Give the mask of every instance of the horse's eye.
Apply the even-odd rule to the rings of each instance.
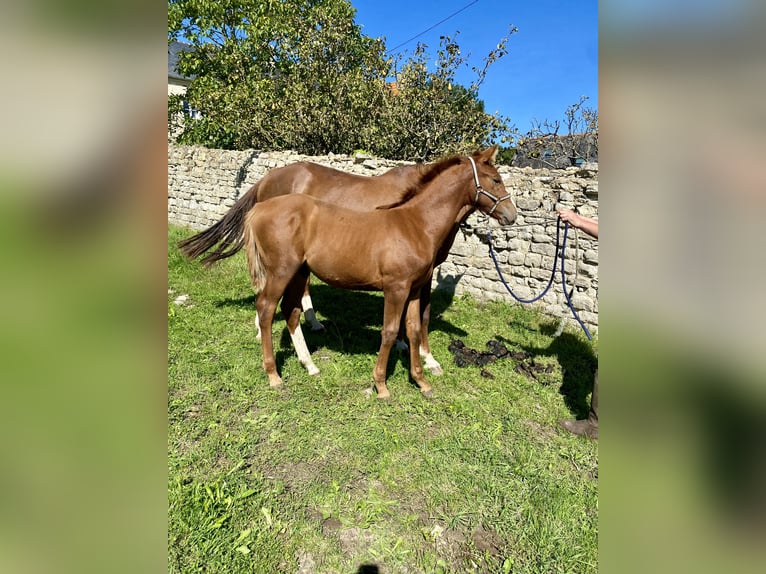
[[[493,182],[496,184],[500,184],[502,180],[499,178],[493,178]]]

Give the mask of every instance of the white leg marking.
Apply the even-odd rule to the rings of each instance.
[[[424,368],[428,369],[434,374],[438,375],[443,374],[443,370],[441,366],[435,359],[431,353],[425,353],[421,347],[420,351],[420,355],[422,359]]]
[[[304,295],[301,300],[302,306],[306,320],[311,324],[312,331],[317,331],[324,330],[324,326],[317,319],[313,307],[313,303],[309,295]]]
[[[260,341],[262,337],[262,335],[258,314],[256,310],[255,321],[255,325],[257,330],[256,341]]]
[[[296,328],[295,332],[291,334],[292,341],[300,362],[307,370],[310,375],[314,375],[319,374],[319,370],[315,365],[308,350],[301,328],[299,324]]]

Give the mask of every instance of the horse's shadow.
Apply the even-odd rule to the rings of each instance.
[[[570,333],[564,332],[555,337],[547,347],[538,347],[518,345],[524,350],[536,356],[555,356],[560,364],[562,372],[562,382],[559,392],[563,397],[566,405],[576,418],[586,418],[589,410],[588,394],[592,392],[595,372],[598,367],[598,360],[591,345],[580,337]],[[556,331],[557,325],[553,324],[543,324],[540,329],[543,334],[551,335]],[[513,342],[505,340],[504,342],[519,345]]]
[[[437,267],[436,274],[437,287],[431,291],[431,303],[430,326],[429,330],[436,330],[460,337],[467,335],[467,332],[445,321],[441,317],[442,313],[450,306],[455,296],[457,284],[462,278],[463,274],[453,275],[446,275],[442,274],[441,269]]]
[[[380,348],[384,301],[382,295],[370,292],[339,289],[325,284],[311,284],[311,298],[325,328],[322,332],[314,332],[303,322],[302,328],[310,353],[322,348],[345,355],[376,355]],[[431,293],[431,317],[429,331],[437,330],[456,336],[465,336],[466,332],[440,317],[454,299],[454,290],[440,289]],[[285,361],[295,353],[286,328],[282,322],[281,332],[274,335],[279,338],[279,345],[275,345],[275,357],[278,370],[282,371]],[[216,307],[238,307],[252,311],[255,319],[256,294],[245,297],[223,299],[216,303]],[[387,368],[389,376],[399,362],[409,370],[409,355],[393,350]],[[278,310],[275,323],[283,317]]]

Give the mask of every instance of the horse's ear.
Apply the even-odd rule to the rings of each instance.
[[[496,144],[482,151],[480,155],[481,159],[487,163],[493,164],[497,155],[498,151],[498,145]]]

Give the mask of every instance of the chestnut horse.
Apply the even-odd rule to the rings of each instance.
[[[271,170],[248,190],[221,219],[209,228],[178,243],[180,248],[187,257],[193,258],[209,252],[201,261],[207,265],[236,253],[242,248],[244,217],[257,203],[286,194],[305,194],[352,209],[366,211],[401,200],[405,192],[417,182],[428,166],[420,164],[400,166],[374,177],[356,175],[308,162],[299,162]],[[425,366],[435,374],[439,374],[443,371],[431,352],[428,333],[430,318],[431,282],[423,286],[421,293],[421,315],[422,331],[420,353],[425,362]],[[322,328],[315,315],[307,287],[302,299],[302,305],[307,319],[315,331]],[[458,228],[458,221],[441,247],[437,256],[435,265],[439,265],[445,260],[454,241]],[[258,328],[258,340],[262,336]]]
[[[380,399],[389,397],[386,381],[386,362],[404,316],[410,347],[410,374],[424,395],[431,396],[431,388],[424,376],[419,353],[421,334],[420,293],[430,282],[438,253],[458,223],[476,208],[508,226],[516,220],[516,210],[494,165],[496,146],[468,157],[455,156],[427,166],[399,202],[371,211],[356,211],[300,194],[281,196],[256,205],[245,215],[243,240],[253,285],[258,293],[256,306],[262,335],[263,365],[272,388],[283,383],[277,371],[273,348],[272,324],[277,305],[282,300],[281,309],[299,359],[311,375],[319,372],[311,359],[300,326],[301,300],[311,273],[330,285],[347,289],[384,291],[384,314],[380,349],[373,374],[374,384]]]

